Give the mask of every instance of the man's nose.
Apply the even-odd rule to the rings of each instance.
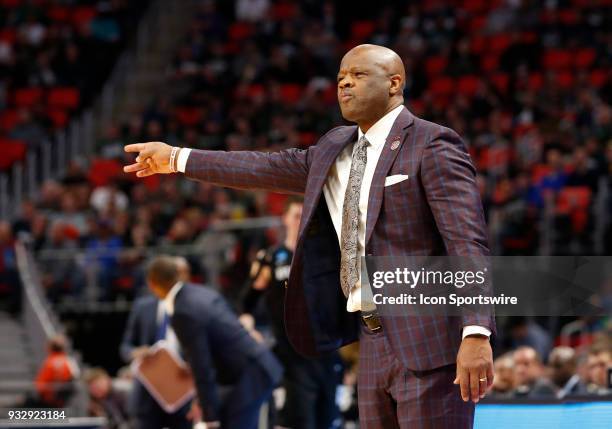
[[[352,80],[345,78],[339,82],[339,88],[343,89],[344,88],[353,86],[353,84]]]

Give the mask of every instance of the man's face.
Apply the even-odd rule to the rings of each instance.
[[[302,207],[303,207],[301,203],[294,203],[289,206],[286,212],[283,216],[283,223],[285,227],[288,232],[292,231],[296,231],[298,230],[302,212]]]
[[[542,369],[534,353],[529,350],[519,350],[514,353],[515,373],[516,381],[517,385],[526,385],[530,384],[534,381],[541,375]]]
[[[588,373],[590,381],[598,386],[603,387],[607,387],[607,370],[612,364],[612,358],[609,352],[602,352],[601,353],[593,354],[589,355],[587,365],[588,369]]]
[[[390,99],[390,89],[392,82],[390,77],[383,67],[377,64],[372,54],[366,49],[350,51],[346,54],[341,63],[337,78],[338,84],[338,100],[343,117],[349,121],[358,123],[375,119],[379,115],[384,114]]]
[[[549,363],[552,371],[551,373],[551,377],[554,383],[558,386],[562,386],[574,375],[575,371],[575,363],[571,360],[564,360],[556,356],[551,359]]]

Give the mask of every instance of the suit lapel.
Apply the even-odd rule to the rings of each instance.
[[[301,237],[313,214],[320,200],[324,185],[328,176],[330,169],[342,150],[350,143],[355,142],[357,134],[357,127],[355,126],[353,131],[345,134],[336,140],[331,140],[327,143],[323,143],[321,159],[316,167],[318,171],[314,175],[312,181],[308,186],[304,200],[304,210],[302,216],[300,227],[300,237]]]
[[[367,245],[372,234],[374,226],[378,218],[382,202],[385,178],[399,152],[408,136],[408,130],[414,120],[413,116],[405,107],[398,116],[386,140],[375,170],[370,189],[368,201],[365,244]]]

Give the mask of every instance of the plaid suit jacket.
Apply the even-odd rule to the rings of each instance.
[[[288,337],[297,351],[306,356],[313,356],[357,340],[359,323],[357,314],[346,312],[346,299],[342,294],[339,278],[340,253],[337,239],[322,192],[330,168],[344,147],[357,139],[357,126],[341,126],[331,130],[314,145],[305,150],[289,149],[274,153],[245,151],[231,152],[194,150],[188,158],[185,174],[190,178],[239,189],[263,189],[271,191],[304,195],[304,204],[297,247],[294,255],[285,302],[285,320]],[[370,188],[366,229],[366,255],[380,256],[415,255],[488,255],[487,235],[482,206],[476,183],[476,173],[464,143],[454,131],[416,117],[405,108],[395,121],[379,159]],[[467,316],[382,317],[383,329],[395,353],[408,369],[426,370],[455,363],[463,326],[470,325],[484,326],[495,332],[493,315],[465,315]],[[392,186],[384,187],[385,176],[406,173],[408,179]]]

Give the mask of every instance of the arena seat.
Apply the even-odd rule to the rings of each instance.
[[[480,84],[480,79],[473,75],[467,75],[459,78],[457,82],[457,92],[462,95],[468,96],[472,98],[477,91]]]
[[[26,143],[18,140],[0,138],[0,147],[2,152],[2,156],[0,156],[0,170],[5,170],[11,167],[14,163],[18,161],[22,161],[25,157],[27,147]]]
[[[47,102],[49,106],[53,107],[57,107],[69,110],[75,110],[79,105],[80,99],[80,95],[78,89],[70,87],[57,87],[49,90],[47,98]]]
[[[362,41],[368,38],[374,31],[375,27],[374,22],[370,21],[357,21],[352,23],[351,30],[351,39],[358,41]]]
[[[443,74],[448,64],[448,60],[447,56],[432,56],[428,57],[425,61],[425,70],[428,76],[434,77]]]
[[[31,88],[21,88],[14,91],[14,104],[18,107],[30,107],[42,100],[44,95],[44,89],[36,87]]]
[[[0,113],[0,131],[8,132],[14,128],[17,124],[19,120],[19,115],[17,109],[6,109]]]
[[[556,49],[550,49],[545,52],[542,60],[542,64],[545,69],[560,70],[568,69],[572,64],[572,53],[566,50]]]

